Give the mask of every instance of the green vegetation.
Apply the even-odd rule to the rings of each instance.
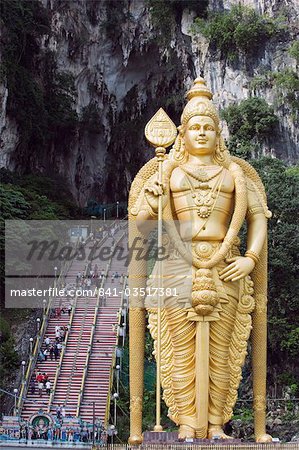
[[[251,56],[255,55],[266,42],[268,40],[279,33],[282,29],[282,25],[280,20],[261,15],[253,9],[239,4],[232,7],[230,11],[209,13],[207,21],[200,18],[196,18],[192,27],[193,34],[201,32],[210,42],[213,49],[221,52],[221,58],[226,58],[230,61],[235,60],[240,52],[246,55]]]
[[[175,25],[176,21],[180,21],[184,9],[188,9],[195,12],[200,17],[206,17],[206,15],[208,4],[208,0],[146,0],[149,8],[152,23],[157,34],[157,39],[159,43],[166,45],[168,44],[171,38],[172,29]]]
[[[295,59],[296,59],[296,62],[299,63],[299,41],[294,41],[296,42],[293,42],[288,51],[289,55]]]
[[[0,283],[1,299],[0,306],[1,310],[0,325],[0,358],[1,362],[0,377],[3,380],[12,375],[13,371],[19,366],[19,358],[14,348],[14,340],[10,330],[10,323],[22,322],[28,319],[29,310],[18,309],[16,315],[16,310],[3,308],[3,304],[5,296],[4,291],[4,224],[5,220],[13,219],[28,220],[32,219],[41,220],[69,219],[79,216],[79,210],[74,205],[71,195],[66,186],[64,181],[58,177],[51,178],[40,175],[32,175],[22,176],[12,173],[7,170],[2,168],[0,172],[1,179],[0,190],[1,215],[0,226],[0,249],[1,253],[0,266],[0,272],[1,276]],[[19,238],[21,239],[21,229]]]
[[[11,330],[8,322],[2,317],[0,317],[0,359],[1,363],[0,368],[0,380],[2,380],[6,377],[10,375],[12,370],[16,369],[19,366],[20,360],[17,353],[14,349],[14,340],[11,334]]]
[[[68,148],[78,120],[76,113],[73,109],[74,97],[74,79],[70,74],[58,72],[54,55],[50,52],[43,54],[40,50],[39,40],[44,36],[50,33],[50,25],[46,10],[38,0],[29,0],[25,2],[21,0],[2,0],[1,5],[1,16],[4,46],[2,64],[2,76],[6,82],[9,92],[7,108],[8,115],[16,120],[20,137],[18,156],[21,165],[29,164],[33,154],[38,159],[41,155],[46,154],[53,140],[59,143],[56,148],[63,152]]]
[[[237,156],[247,158],[251,156],[253,152],[259,150],[259,144],[272,135],[274,130],[278,123],[278,120],[272,109],[263,98],[253,97],[242,101],[238,104],[233,104],[221,112],[221,116],[227,123],[231,136],[228,143],[229,150]]]
[[[285,69],[284,71],[275,73],[274,78],[275,85],[277,89],[277,101],[279,107],[286,104],[290,107],[293,115],[295,116],[299,111],[299,78],[298,74],[291,69]]]
[[[41,175],[27,175],[21,176],[2,168],[0,169],[1,185],[1,198],[2,220],[13,219],[41,219],[45,220],[58,219],[68,219],[78,217],[79,213],[79,209],[74,204],[72,196],[68,189],[64,180],[58,176],[52,178]]]
[[[254,91],[261,89],[270,88],[275,90],[275,106],[279,108],[285,105],[290,108],[292,115],[295,116],[299,111],[299,78],[298,73],[291,69],[287,68],[279,72],[274,72],[268,71],[261,75],[254,77],[250,84],[251,89]]]

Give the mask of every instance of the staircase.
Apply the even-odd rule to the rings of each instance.
[[[106,295],[106,306],[100,308],[94,335],[93,345],[88,367],[87,376],[85,382],[83,398],[79,414],[82,420],[89,422],[93,422],[93,415],[98,418],[105,424],[106,408],[110,390],[110,378],[113,362],[115,350],[118,338],[117,333],[117,327],[121,305],[121,292],[123,288],[120,277],[112,282],[111,275],[117,271],[119,275],[125,272],[124,262],[113,259],[110,268],[104,287],[105,291],[111,288],[111,296]],[[120,231],[116,237],[116,242],[120,235]],[[118,295],[114,296],[114,289]]]
[[[111,295],[106,294],[106,304],[101,304],[96,297],[77,297],[76,303],[73,313],[72,322],[60,367],[59,360],[49,360],[37,363],[35,372],[46,372],[51,380],[52,386],[56,375],[55,389],[51,397],[51,405],[48,396],[43,390],[43,397],[39,399],[37,387],[34,394],[29,391],[23,406],[21,416],[23,420],[27,420],[32,414],[37,412],[41,409],[54,414],[58,405],[65,405],[66,416],[75,416],[79,413],[79,417],[86,422],[93,422],[94,417],[105,423],[107,404],[109,398],[111,373],[114,359],[115,349],[118,340],[117,329],[121,304],[121,292],[123,288],[120,277],[113,282],[111,277],[112,273],[117,271],[119,275],[125,272],[124,261],[112,260],[107,277],[103,286],[106,292],[111,287]],[[49,320],[45,336],[49,336],[51,340],[55,340],[55,325],[68,325],[70,317],[67,312],[58,319],[52,316]],[[83,272],[85,261],[74,261],[66,278],[66,282],[75,285],[77,272]],[[66,300],[61,298],[53,300],[53,307],[58,307],[60,303],[67,305]],[[106,263],[99,261],[93,261],[93,266],[96,262],[101,270]],[[114,237],[116,243],[123,232],[119,230]],[[107,238],[105,245],[111,245],[112,238]],[[94,328],[95,312],[98,311]],[[88,360],[88,368],[84,367]],[[90,286],[93,291],[96,286]],[[118,295],[114,296],[114,289]],[[83,392],[79,396],[83,386]],[[81,397],[81,402],[77,402]]]
[[[46,410],[48,405],[49,395],[47,395],[45,390],[43,390],[43,394],[41,398],[39,397],[37,383],[36,384],[35,393],[31,393],[30,387],[23,406],[22,413],[22,417],[24,420],[28,420],[29,416],[36,412],[40,409]],[[55,377],[56,369],[58,364],[59,358],[56,362],[54,357],[52,362],[49,356],[46,361],[39,361],[36,365],[35,372],[33,375],[34,380],[37,373],[47,373],[52,385]],[[46,335],[50,337],[51,341],[55,341],[55,327],[58,323],[61,326],[66,326],[68,323],[68,313],[62,314],[60,319],[55,318],[51,318],[48,325]],[[58,307],[59,301],[58,301],[53,304]],[[45,346],[43,345],[42,349],[44,350]]]
[[[28,420],[29,417],[41,409],[46,411],[49,403],[49,395],[47,395],[45,390],[43,390],[43,394],[41,398],[39,396],[37,385],[34,393],[31,391],[30,386],[23,406],[21,416],[23,420]],[[57,367],[59,363],[59,357],[56,362],[54,357],[52,361],[48,355],[47,361],[38,361],[35,368],[32,378],[34,379],[39,372],[43,373],[47,373],[52,385],[54,381]],[[67,312],[61,314],[60,318],[55,317],[54,312],[49,319],[45,335],[45,337],[50,337],[52,343],[55,341],[55,325],[63,326],[67,326],[69,322],[69,316]],[[76,280],[76,275],[81,268],[83,262],[74,261],[66,277],[66,283],[74,284]],[[62,305],[68,306],[68,301],[66,297],[60,297],[52,300],[52,308],[53,310]],[[42,351],[46,348],[43,343]]]
[[[91,334],[93,318],[97,299],[94,297],[78,297],[72,325],[69,336],[59,375],[57,381],[51,408],[51,412],[55,411],[58,405],[65,405],[67,415],[76,416],[78,397],[79,396],[85,361]]]

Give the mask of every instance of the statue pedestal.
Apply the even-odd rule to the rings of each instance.
[[[178,432],[155,432],[147,431],[143,433],[143,445],[158,444],[180,444],[203,445],[211,445],[215,444],[220,445],[224,444],[229,445],[238,445],[243,442],[239,439],[233,439],[235,438],[227,439],[199,439],[195,438],[187,440],[181,441],[178,438]]]

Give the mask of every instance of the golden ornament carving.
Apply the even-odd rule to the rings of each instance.
[[[256,308],[257,312],[262,313],[266,313],[267,311],[267,298],[266,296],[262,294],[258,294],[257,296],[256,294]]]
[[[145,130],[145,134],[146,138],[150,144],[156,147],[167,147],[171,145],[174,141],[177,135],[176,127],[172,121],[168,116],[164,110],[161,107],[157,112],[147,124]]]
[[[139,397],[132,397],[131,399],[130,406],[130,410],[135,413],[136,412],[138,412],[142,411],[142,399]]]
[[[265,410],[266,400],[264,396],[260,395],[259,395],[255,397],[253,405],[255,411],[261,411]]]

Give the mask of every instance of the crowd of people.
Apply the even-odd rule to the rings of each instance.
[[[93,287],[100,288],[102,280],[106,278],[106,273],[104,269],[100,269],[96,263],[93,267],[92,263],[89,263],[84,269],[83,273],[79,271],[76,276],[76,290],[85,289],[89,289]],[[114,281],[118,282],[122,284],[124,280],[124,273],[120,274],[116,271],[117,272],[108,273],[107,278],[111,277],[111,282],[114,283]]]
[[[78,272],[76,276],[76,288],[79,289],[87,289],[95,286],[95,287],[99,288],[103,278],[105,277],[105,272],[103,269],[99,269],[98,265],[96,264],[95,263],[94,267],[90,261],[85,267],[83,272]]]
[[[39,373],[34,373],[31,379],[29,388],[32,394],[35,394],[36,389],[38,389],[39,398],[43,396],[43,393],[45,390],[47,395],[50,395],[51,393],[52,384],[47,373],[45,372],[37,372]]]
[[[59,359],[65,337],[68,330],[68,326],[55,325],[55,336],[54,340],[46,335],[44,341],[42,348],[39,354],[39,361],[47,361],[48,359],[57,361]],[[39,396],[42,397],[44,390],[50,396],[52,386],[47,373],[34,372],[30,382],[30,390],[33,395],[38,387]],[[56,317],[60,317],[59,313]]]
[[[57,421],[53,424],[47,425],[41,420],[39,421],[43,423],[39,423],[34,426],[28,425],[27,423],[23,423],[20,428],[20,438],[28,440],[43,439],[48,441],[81,442],[85,443],[94,441],[100,444],[104,444],[106,440],[106,432],[101,422],[97,423],[95,429],[95,435],[93,440],[93,428],[85,426],[84,424],[76,426],[64,426],[62,421]]]

